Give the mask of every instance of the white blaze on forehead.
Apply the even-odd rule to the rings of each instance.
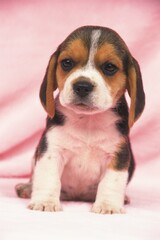
[[[89,58],[87,63],[87,67],[95,66],[94,65],[94,57],[97,50],[98,42],[99,39],[101,34],[101,30],[93,30],[91,36],[91,45],[89,53]]]

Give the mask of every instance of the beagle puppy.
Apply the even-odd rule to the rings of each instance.
[[[131,180],[135,166],[134,160],[129,139],[129,130],[142,113],[145,103],[145,97],[140,70],[138,63],[132,56],[124,41],[116,32],[108,28],[96,26],[84,26],[71,33],[59,46],[50,59],[40,90],[40,97],[42,104],[48,115],[46,123],[46,128],[37,147],[34,158],[34,167],[32,177],[29,183],[25,184],[19,184],[16,186],[17,194],[21,197],[31,197],[29,208],[34,210],[49,211],[58,211],[62,210],[60,200],[69,201],[90,201],[94,202],[91,211],[95,213],[124,213],[125,192],[127,184]],[[127,89],[131,100],[129,109],[124,95]],[[58,94],[54,100],[53,92],[58,88]]]

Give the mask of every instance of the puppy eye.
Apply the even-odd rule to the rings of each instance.
[[[111,76],[115,74],[118,70],[117,66],[113,65],[115,64],[109,63],[104,63],[101,68],[102,68],[103,73],[108,76]]]
[[[65,59],[61,61],[61,65],[62,69],[66,72],[70,71],[74,66],[75,64],[73,60],[71,59]]]

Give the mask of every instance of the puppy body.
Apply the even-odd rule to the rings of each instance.
[[[58,145],[60,150],[60,154],[63,162],[61,166],[65,166],[62,176],[61,180],[62,184],[62,198],[68,200],[74,199],[89,200],[93,201],[95,199],[97,187],[101,179],[104,175],[106,171],[107,167],[111,160],[111,156],[116,150],[116,146],[122,143],[122,137],[119,133],[115,128],[115,123],[119,118],[111,111],[107,111],[99,114],[89,115],[77,114],[70,110],[66,110],[62,105],[59,110],[65,115],[65,124],[59,128],[57,133],[57,128],[55,129],[48,130],[48,136],[52,141],[48,141],[49,143],[52,142],[51,149],[53,148],[53,145]],[[53,143],[53,138],[55,142]]]
[[[140,72],[137,63],[131,56],[126,46],[121,38],[112,30],[105,28],[88,26],[80,28],[74,32],[63,42],[52,56],[42,85],[40,94],[41,100],[49,116],[47,119],[46,129],[37,148],[35,155],[35,167],[33,172],[32,181],[27,189],[28,195],[32,192],[31,201],[28,207],[35,210],[56,211],[61,210],[60,200],[68,200],[95,201],[91,210],[96,213],[120,213],[124,212],[123,206],[125,198],[125,191],[127,183],[131,178],[134,170],[134,160],[129,141],[129,128],[141,113],[144,106],[144,95]],[[124,94],[127,88],[131,98],[131,104],[129,114]],[[24,196],[26,187],[20,185],[16,187],[19,195]],[[53,98],[53,92],[58,85],[59,93],[55,100]],[[141,103],[137,100],[141,94]]]

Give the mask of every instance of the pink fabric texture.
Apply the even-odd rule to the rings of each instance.
[[[160,239],[160,232],[159,228],[160,218],[160,176],[159,172],[160,166],[160,40],[160,2],[155,0],[137,0],[133,1],[125,0],[106,1],[102,0],[85,1],[69,0],[65,1],[39,0],[12,0],[0,1],[0,122],[0,236],[1,240],[16,239],[69,239],[119,239],[135,240]],[[30,174],[32,158],[36,146],[44,128],[46,115],[39,100],[39,89],[50,56],[70,32],[83,25],[99,25],[112,28],[118,32],[125,41],[134,57],[138,60],[141,68],[146,96],[146,106],[144,112],[139,120],[133,127],[131,131],[131,142],[137,165],[137,169],[134,177],[128,188],[128,192],[131,198],[131,204],[126,207],[128,213],[124,215],[99,215],[88,213],[92,204],[82,203],[62,203],[65,212],[57,213],[47,213],[33,212],[25,208],[29,200],[18,199],[14,191],[15,184],[27,180]]]

